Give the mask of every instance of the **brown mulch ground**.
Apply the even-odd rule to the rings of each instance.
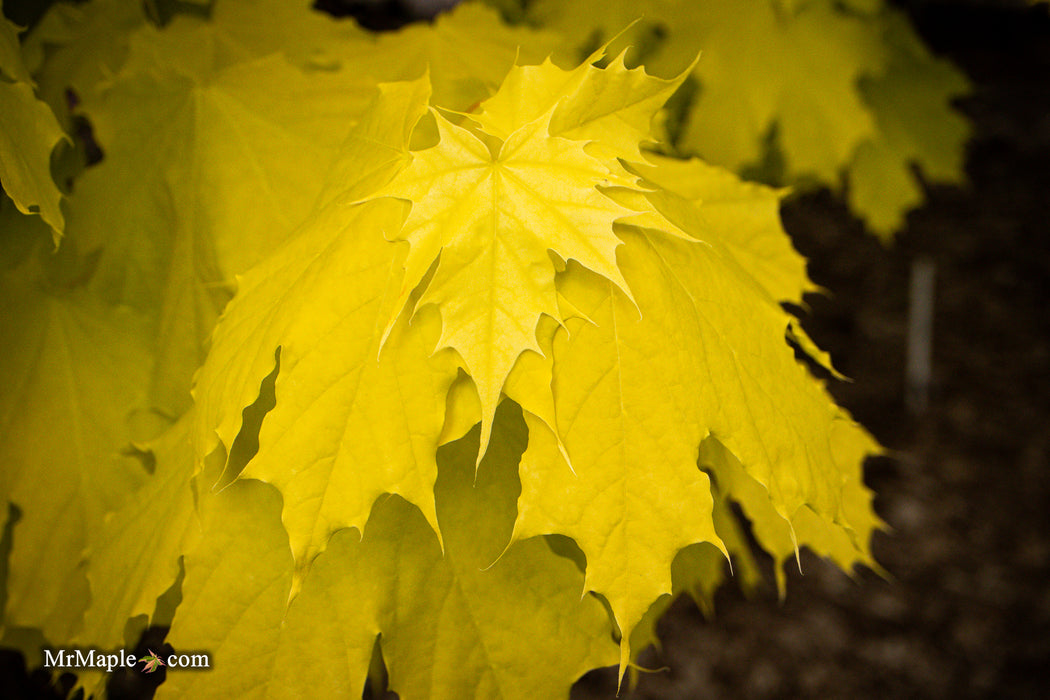
[[[789,570],[788,595],[781,605],[772,587],[749,600],[729,585],[717,595],[715,619],[705,620],[691,600],[679,600],[659,626],[664,651],[646,656],[648,667],[669,666],[666,672],[643,676],[636,690],[620,694],[624,699],[746,698],[1046,698],[1050,692],[1038,675],[1050,658],[1050,193],[1050,26],[1046,7],[1029,9],[982,5],[914,3],[913,16],[930,45],[956,62],[974,81],[974,94],[958,105],[976,125],[968,156],[969,190],[934,186],[927,205],[910,217],[908,229],[891,250],[882,247],[827,193],[805,196],[784,206],[783,218],[800,251],[810,258],[810,275],[835,296],[813,299],[805,327],[855,382],[832,387],[837,397],[895,456],[868,461],[865,480],[877,493],[876,510],[894,532],[875,536],[875,557],[894,576],[891,582],[863,570],[855,581],[815,556],[802,556],[803,575]],[[918,418],[905,411],[904,374],[909,274],[911,261],[924,256],[936,263],[934,382],[929,410]],[[615,673],[604,669],[587,675],[574,688],[573,700],[615,697]]]

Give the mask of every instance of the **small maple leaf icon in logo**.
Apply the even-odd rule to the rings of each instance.
[[[161,659],[151,650],[149,650],[149,655],[139,659],[140,662],[144,662],[145,664],[143,672],[148,673],[154,672],[157,668],[165,665]]]

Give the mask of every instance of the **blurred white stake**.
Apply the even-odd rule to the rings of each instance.
[[[926,257],[912,261],[910,287],[907,348],[906,405],[909,411],[917,416],[923,414],[928,407],[931,376],[935,275],[935,263]]]
[[[450,9],[457,4],[460,0],[404,0],[403,3],[409,10],[413,17],[426,18],[434,18],[437,14]]]

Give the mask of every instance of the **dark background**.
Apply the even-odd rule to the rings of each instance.
[[[680,599],[658,626],[664,648],[643,655],[643,665],[667,670],[641,676],[637,689],[620,694],[624,699],[673,700],[697,698],[1046,698],[1050,692],[1039,676],[1050,655],[1050,339],[1050,81],[1050,3],[1030,8],[1016,2],[911,2],[900,2],[934,51],[953,60],[971,78],[974,93],[957,104],[975,125],[967,159],[968,187],[928,187],[926,205],[909,216],[908,225],[892,247],[881,246],[826,190],[792,199],[782,208],[785,226],[809,263],[810,276],[833,295],[808,297],[811,308],[802,325],[854,382],[833,384],[832,392],[892,453],[866,464],[866,483],[876,491],[875,509],[893,530],[874,537],[874,555],[893,577],[889,582],[864,569],[852,578],[803,550],[802,573],[788,566],[787,598],[780,603],[771,582],[748,599],[731,582],[717,593],[714,618],[706,621],[691,600]],[[904,369],[911,262],[924,257],[936,265],[933,376],[929,408],[919,416],[906,411]],[[5,698],[59,697],[42,676],[27,677],[17,658],[0,654],[0,688]],[[573,689],[572,700],[606,700],[616,696],[616,670],[604,669],[587,674]],[[381,4],[321,0],[329,11],[355,7],[373,27],[397,26],[405,12]],[[33,17],[16,13],[40,3],[5,0],[7,12],[25,24]]]

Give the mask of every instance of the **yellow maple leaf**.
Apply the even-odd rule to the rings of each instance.
[[[614,282],[630,298],[630,292],[616,264],[616,250],[621,242],[613,231],[613,222],[637,216],[637,211],[605,192],[612,188],[634,189],[636,181],[617,158],[637,158],[655,112],[673,91],[678,81],[660,80],[626,68],[621,57],[603,70],[586,63],[573,71],[563,71],[548,61],[540,66],[516,66],[496,94],[483,104],[473,124],[457,125],[437,110],[430,111],[437,124],[439,144],[413,154],[410,164],[369,198],[396,197],[411,202],[411,212],[399,232],[389,238],[408,241],[410,246],[398,307],[420,286],[424,291],[409,313],[433,303],[441,312],[442,332],[439,347],[451,347],[461,355],[478,391],[482,407],[482,454],[487,445],[489,429],[498,399],[513,365],[524,351],[541,352],[535,334],[541,315],[563,320],[554,280],[556,271],[570,259]]]
[[[490,424],[502,387],[517,357],[526,350],[540,351],[534,335],[541,313],[560,318],[554,280],[556,266],[548,252],[580,262],[626,288],[616,264],[615,251],[620,242],[612,230],[613,221],[633,213],[599,191],[599,185],[631,184],[627,172],[615,173],[584,151],[584,143],[550,136],[547,132],[552,112],[523,125],[492,150],[479,136],[437,114],[441,144],[415,155],[411,164],[374,197],[395,196],[412,201],[412,210],[395,239],[408,241],[411,247],[398,300],[406,300],[437,260],[436,268],[414,308],[433,303],[441,310],[442,332],[438,347],[452,347],[462,356],[481,397],[485,425]],[[486,427],[482,446],[489,441]]]

